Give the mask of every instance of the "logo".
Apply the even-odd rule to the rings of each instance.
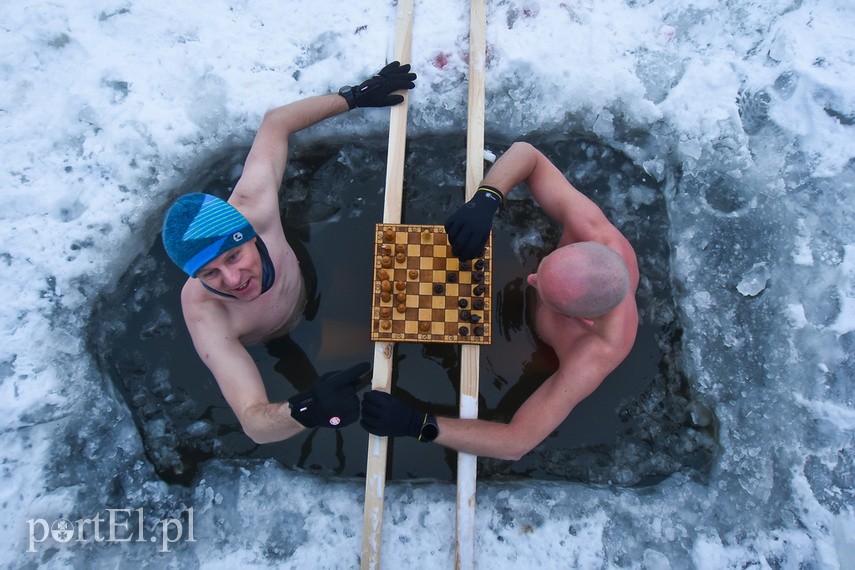
[[[239,242],[243,240],[243,236],[242,232],[235,232],[232,237],[234,242]]]
[[[332,416],[329,420],[330,425],[335,426],[340,425],[341,421],[340,417],[336,416]]]
[[[175,518],[153,519],[146,519],[142,508],[106,509],[106,516],[98,512],[93,518],[82,518],[74,520],[62,518],[50,522],[43,518],[28,519],[28,553],[34,553],[38,550],[37,546],[52,538],[53,543],[63,545],[73,542],[78,544],[99,543],[147,542],[157,547],[158,552],[169,552],[171,547],[178,542],[195,542],[194,531],[194,513],[192,507],[180,512]]]
[[[50,530],[50,534],[54,541],[61,543],[69,542],[73,537],[74,534],[73,529],[73,523],[66,519],[58,519],[52,523]]]

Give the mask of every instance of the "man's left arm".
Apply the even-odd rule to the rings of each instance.
[[[549,377],[522,405],[508,424],[483,420],[437,417],[438,434],[434,442],[457,451],[506,460],[517,460],[539,444],[563,422],[577,404],[593,392],[610,371],[604,368],[604,360],[596,360],[588,356],[601,353],[600,349],[585,342],[580,344],[574,354],[563,361],[572,363],[572,369],[567,363]],[[422,427],[430,416],[406,404],[394,396],[381,391],[370,391],[363,396],[361,426],[375,435],[420,437]],[[600,342],[593,339],[588,342]]]
[[[371,78],[354,87],[344,87],[339,93],[310,97],[272,109],[266,113],[255,138],[244,166],[243,173],[228,201],[257,225],[256,230],[264,232],[264,224],[278,219],[278,192],[285,170],[288,152],[288,138],[292,134],[356,107],[380,107],[398,104],[403,101],[403,96],[392,92],[414,88],[416,75],[410,72],[410,66],[392,62]]]
[[[304,99],[275,108],[266,112],[255,138],[245,163],[242,175],[228,202],[243,213],[256,225],[263,225],[266,218],[273,215],[278,216],[278,192],[284,175],[288,153],[288,140],[290,135],[333,116],[346,112],[349,108],[344,98],[337,94],[328,94]],[[263,228],[255,227],[260,232]]]
[[[581,347],[563,363],[572,362],[572,367],[566,364],[562,366],[543,383],[519,408],[509,423],[503,423],[452,418],[438,418],[439,434],[435,441],[444,446],[476,455],[514,461],[518,460],[546,439],[569,415],[576,406],[596,389],[608,373],[601,364],[583,356],[596,353],[598,349],[584,343],[586,347]]]

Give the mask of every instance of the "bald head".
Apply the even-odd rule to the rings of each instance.
[[[607,313],[623,301],[629,289],[629,273],[623,258],[615,251],[601,244],[594,242],[580,242],[558,248],[543,259],[536,274],[530,276],[529,283],[538,289],[541,299],[552,309],[567,316],[583,318],[595,318]]]

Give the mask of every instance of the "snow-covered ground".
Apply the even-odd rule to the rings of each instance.
[[[855,373],[855,171],[855,7],[845,0],[689,2],[673,0],[507,0],[488,3],[487,130],[510,139],[538,132],[594,139],[623,153],[663,183],[669,219],[672,282],[684,329],[682,344],[694,398],[713,410],[720,423],[720,454],[704,481],[678,474],[653,487],[637,488],[542,482],[490,483],[479,485],[477,559],[480,567],[847,568],[855,561],[855,405],[852,398]],[[355,567],[361,544],[363,483],[298,474],[274,462],[211,461],[191,488],[167,485],[154,476],[129,411],[91,355],[85,333],[97,296],[110,292],[128,268],[155,240],[163,212],[190,170],[227,145],[248,145],[265,109],[362,80],[391,56],[394,36],[394,6],[363,0],[332,5],[310,1],[212,0],[206,3],[120,0],[6,2],[0,9],[0,146],[0,267],[7,289],[0,313],[0,509],[0,559],[5,567],[102,567],[128,562],[159,567]],[[458,0],[417,1],[412,56],[419,82],[410,99],[410,134],[458,132],[466,117],[468,5]],[[393,483],[387,489],[383,566],[448,568],[454,563],[454,488],[447,483]],[[381,133],[388,127],[388,110],[349,113],[298,135],[296,143]],[[144,515],[146,535],[127,542],[96,541],[95,519],[103,519],[100,535],[135,528],[136,515]],[[46,533],[62,519],[73,521],[69,542]]]

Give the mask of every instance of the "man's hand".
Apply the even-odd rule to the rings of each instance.
[[[414,82],[417,77],[415,73],[410,72],[410,64],[402,65],[396,60],[387,65],[374,76],[355,87],[346,87],[338,92],[347,102],[350,110],[356,107],[380,107],[396,105],[402,102],[404,98],[401,94],[391,94],[395,91],[405,89],[413,89],[415,86]]]
[[[481,254],[488,239],[492,226],[493,218],[503,199],[503,195],[496,189],[488,186],[481,186],[476,192],[473,197],[448,218],[444,226],[452,246],[452,253],[461,260],[470,260]]]
[[[319,378],[310,389],[288,399],[292,417],[302,425],[309,428],[320,427],[343,427],[352,423],[359,417],[359,400],[356,394],[356,388],[362,377],[370,368],[370,363],[361,363],[343,371],[329,372]]]
[[[418,411],[385,392],[374,390],[363,395],[361,426],[372,434],[385,437],[408,436],[418,438],[422,427],[428,415]]]

